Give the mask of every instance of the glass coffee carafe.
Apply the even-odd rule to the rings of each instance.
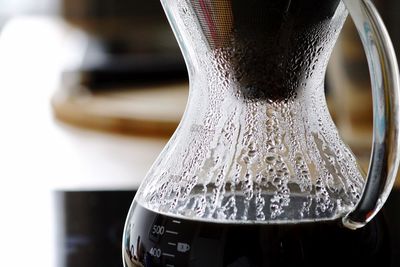
[[[379,215],[375,217],[387,198],[392,187],[398,167],[399,128],[399,77],[395,55],[387,33],[370,0],[161,0],[162,4],[185,57],[190,79],[190,94],[185,114],[177,130],[149,172],[137,193],[128,215],[123,240],[124,266],[230,266],[332,266],[343,263],[372,266],[387,266],[387,234],[384,221]],[[368,59],[373,88],[374,128],[373,149],[368,174],[364,175],[351,151],[342,141],[327,109],[324,92],[324,77],[330,54],[349,10],[360,34]]]

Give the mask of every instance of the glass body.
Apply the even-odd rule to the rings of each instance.
[[[133,202],[126,222],[123,243],[124,265],[132,266],[319,266],[325,251],[334,251],[335,259],[330,262],[338,264],[350,255],[358,260],[353,265],[383,262],[386,240],[385,227],[377,220],[356,232],[342,227],[354,229],[362,227],[375,216],[385,201],[392,187],[399,160],[397,151],[399,147],[399,77],[394,52],[384,27],[369,0],[202,0],[162,0],[162,4],[184,54],[190,77],[190,94],[185,114],[177,130],[145,178]],[[374,144],[370,168],[365,179],[352,152],[341,140],[327,108],[324,92],[324,78],[329,57],[347,15],[346,7],[350,11],[363,41],[370,66],[374,98]],[[236,244],[238,240],[247,240],[242,244]],[[342,237],[333,242],[335,236]]]

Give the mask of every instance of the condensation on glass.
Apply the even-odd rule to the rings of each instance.
[[[353,154],[341,139],[327,109],[324,92],[324,78],[329,57],[348,12],[342,1],[300,0],[296,1],[282,0],[162,0],[163,5],[185,57],[190,77],[190,94],[185,114],[177,130],[147,175],[136,196],[135,202],[155,212],[187,219],[235,223],[290,223],[331,220],[347,216],[363,198],[363,192],[366,182]],[[397,68],[390,59],[394,57],[390,45],[385,47],[387,35],[380,35],[372,30],[371,25],[382,26],[366,0],[353,1],[344,1],[352,14],[357,17],[356,22],[373,67],[372,77],[375,87],[377,123],[384,125],[375,132],[375,148],[369,180],[381,179],[378,193],[363,201],[357,214],[363,218],[351,217],[365,224],[387,197],[387,189],[391,187],[398,160],[396,153],[398,146],[398,111],[390,108],[398,101],[398,79]],[[389,63],[382,67],[376,53]],[[383,109],[387,96],[391,94],[387,109]],[[382,84],[377,82],[382,76],[387,77]],[[348,227],[359,227],[350,222]]]

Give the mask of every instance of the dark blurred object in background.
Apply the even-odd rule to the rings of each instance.
[[[135,193],[134,191],[57,191],[55,194],[57,226],[58,235],[57,244],[57,267],[122,267],[121,252],[121,243],[124,224],[127,212]]]
[[[158,0],[137,1],[133,0],[64,0],[62,3],[62,15],[68,21],[103,41],[107,52],[114,54],[135,53],[145,54],[150,53],[164,54],[167,53],[174,53],[180,56],[176,43],[168,24],[160,3]]]
[[[80,71],[82,78],[82,83],[91,90],[108,89],[115,87],[141,83],[174,81],[185,80],[187,75],[185,65],[178,46],[163,12],[161,4],[158,0],[137,1],[129,0],[64,0],[61,5],[62,16],[71,24],[84,30],[93,40],[82,65]]]
[[[395,48],[397,57],[399,63],[400,51],[400,14],[400,1],[396,0],[374,0],[373,2],[377,7],[383,19],[393,43]]]

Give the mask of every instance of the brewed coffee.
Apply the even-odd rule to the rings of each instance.
[[[383,217],[379,216],[366,226],[355,231],[345,228],[337,221],[291,224],[215,223],[204,221],[197,221],[168,216],[151,211],[134,202],[134,210],[126,227],[124,256],[125,266],[168,267],[276,267],[364,266],[385,267],[390,266],[390,241],[385,222]]]

